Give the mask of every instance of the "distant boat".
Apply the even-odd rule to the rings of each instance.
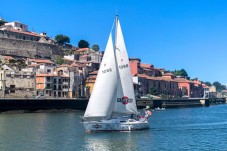
[[[83,122],[84,127],[88,131],[128,131],[145,129],[149,129],[148,118],[151,114],[148,110],[145,110],[145,118],[139,118],[139,114],[137,111],[137,109],[134,91],[128,55],[126,49],[120,24],[117,16],[116,15],[115,26],[115,46],[113,46],[112,35],[112,30],[111,30],[103,59],[101,63],[100,67],[94,87],[88,104],[84,115]]]
[[[157,107],[156,109],[155,107],[155,110],[160,111],[165,110],[165,108],[161,108]]]

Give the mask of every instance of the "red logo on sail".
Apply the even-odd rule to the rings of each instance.
[[[121,98],[117,98],[117,102],[122,102],[122,104],[127,105],[128,103],[132,103],[133,101],[134,100],[127,97],[128,96],[124,96]]]
[[[124,105],[128,104],[128,97],[127,96],[123,96],[122,98],[122,102]]]

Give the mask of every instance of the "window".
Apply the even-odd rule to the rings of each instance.
[[[10,85],[10,93],[15,93],[15,85]]]
[[[47,82],[50,82],[50,77],[47,77]]]
[[[50,83],[49,85],[48,83],[46,86],[46,89],[50,89],[51,87]]]
[[[49,69],[47,69],[47,73],[50,73],[52,71]]]

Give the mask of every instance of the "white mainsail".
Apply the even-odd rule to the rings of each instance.
[[[117,25],[116,33],[115,50],[116,48],[115,52],[117,60],[118,69],[120,77],[120,81],[118,82],[117,91],[117,101],[115,106],[115,110],[114,112],[118,113],[133,114],[131,113],[136,114],[137,112],[136,102],[135,97],[134,91],[132,78],[131,71],[129,63],[129,60],[122,32],[119,20],[117,18],[116,21],[116,27]]]
[[[115,106],[117,81],[116,70],[116,61],[113,47],[112,36],[111,32],[108,41],[103,58],[102,62],[99,69],[95,84],[87,107],[84,116],[84,118],[93,117],[99,117],[110,118]]]

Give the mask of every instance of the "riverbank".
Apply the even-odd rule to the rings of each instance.
[[[11,111],[15,110],[20,111],[20,110],[28,112],[32,112],[46,110],[61,110],[65,111],[70,110],[85,110],[88,103],[88,99],[67,99],[63,98],[59,99],[55,98],[51,99],[52,98],[46,99],[15,99],[4,98],[0,99],[0,112]],[[171,108],[186,107],[190,107],[209,106],[215,104],[222,104],[226,103],[226,102],[225,98],[194,98],[192,99],[153,99],[155,100],[147,99],[137,99],[137,107],[139,108],[143,108],[147,106],[150,106],[150,108],[158,108],[156,107],[165,108]]]

